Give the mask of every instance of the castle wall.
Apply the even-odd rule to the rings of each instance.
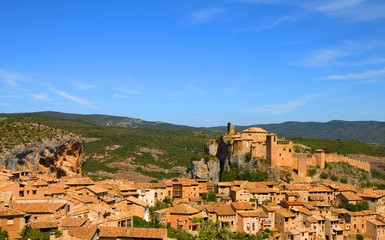
[[[252,150],[251,152],[253,157],[260,158],[265,158],[266,160],[266,144],[261,142],[254,142],[252,145]]]
[[[370,172],[370,163],[366,161],[358,159],[359,158],[353,158],[340,155],[333,153],[331,154],[325,154],[325,161],[328,162],[344,162],[348,163],[353,166],[363,169]]]
[[[370,171],[370,163],[366,161],[355,158],[348,157],[340,155],[334,153],[330,154],[319,154],[317,157],[317,153],[315,154],[295,153],[294,156],[295,161],[297,164],[297,169],[300,170],[298,167],[301,163],[305,162],[307,167],[308,166],[318,166],[322,169],[323,169],[322,165],[319,165],[326,162],[345,162],[353,166],[363,169],[367,171]]]

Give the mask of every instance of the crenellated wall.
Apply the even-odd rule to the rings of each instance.
[[[323,157],[324,162],[345,162],[353,166],[363,169],[367,171],[370,171],[370,163],[366,161],[356,158],[349,157],[333,153],[331,154],[323,154],[322,159]],[[307,171],[306,170],[303,166],[306,162],[306,166],[319,166],[322,170],[322,163],[320,164],[319,158],[322,153],[317,153],[320,155],[314,154],[298,153],[294,153],[294,158],[297,163],[297,170],[298,168],[299,175],[304,175],[303,171]]]
[[[331,154],[325,154],[325,161],[328,162],[345,162],[350,164],[350,165],[358,167],[370,172],[370,163],[366,161],[356,158],[349,157],[333,153]]]

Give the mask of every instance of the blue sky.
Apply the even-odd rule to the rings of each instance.
[[[369,120],[385,121],[385,2],[381,0],[286,1],[280,0],[166,1],[126,0],[36,1],[2,0],[0,4],[0,112],[6,113],[44,111],[56,111],[87,114],[95,113],[133,117],[153,121],[160,121],[193,126],[210,126],[225,125],[228,121],[241,125],[290,121]]]

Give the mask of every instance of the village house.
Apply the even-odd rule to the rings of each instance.
[[[276,209],[275,212],[275,226],[281,233],[293,230],[298,227],[298,220],[294,214],[289,211],[285,209]]]
[[[367,233],[368,233],[376,240],[380,240],[385,239],[385,223],[381,221],[375,220],[371,220],[367,222]]]
[[[182,229],[195,231],[198,230],[198,224],[193,222],[192,220],[193,216],[199,213],[200,211],[186,204],[180,204],[180,205],[170,208],[169,213],[171,218],[167,220],[167,223],[172,227],[176,229],[179,227],[183,228]]]
[[[246,189],[238,187],[233,187],[230,191],[230,197],[231,197],[233,202],[249,202],[250,200],[250,191]]]
[[[241,233],[254,234],[258,233],[259,231],[264,229],[265,227],[264,223],[267,222],[268,218],[267,216],[261,209],[257,211],[237,212],[237,231]]]
[[[1,229],[7,231],[10,239],[16,239],[20,238],[20,233],[23,228],[24,228],[25,224],[25,218],[26,213],[13,209],[1,206],[0,207],[0,225]]]

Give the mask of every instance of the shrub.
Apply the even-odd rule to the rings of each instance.
[[[321,178],[323,179],[327,179],[329,176],[330,175],[326,172],[322,172],[320,175]]]
[[[334,175],[331,175],[330,179],[333,181],[338,181],[339,180],[338,176]]]
[[[311,177],[315,175],[317,171],[317,169],[315,168],[309,168],[307,171],[307,175]]]
[[[340,181],[342,183],[347,183],[349,181],[345,178],[341,178]]]
[[[359,234],[356,234],[356,239],[359,240],[364,240],[364,239],[363,235]]]

